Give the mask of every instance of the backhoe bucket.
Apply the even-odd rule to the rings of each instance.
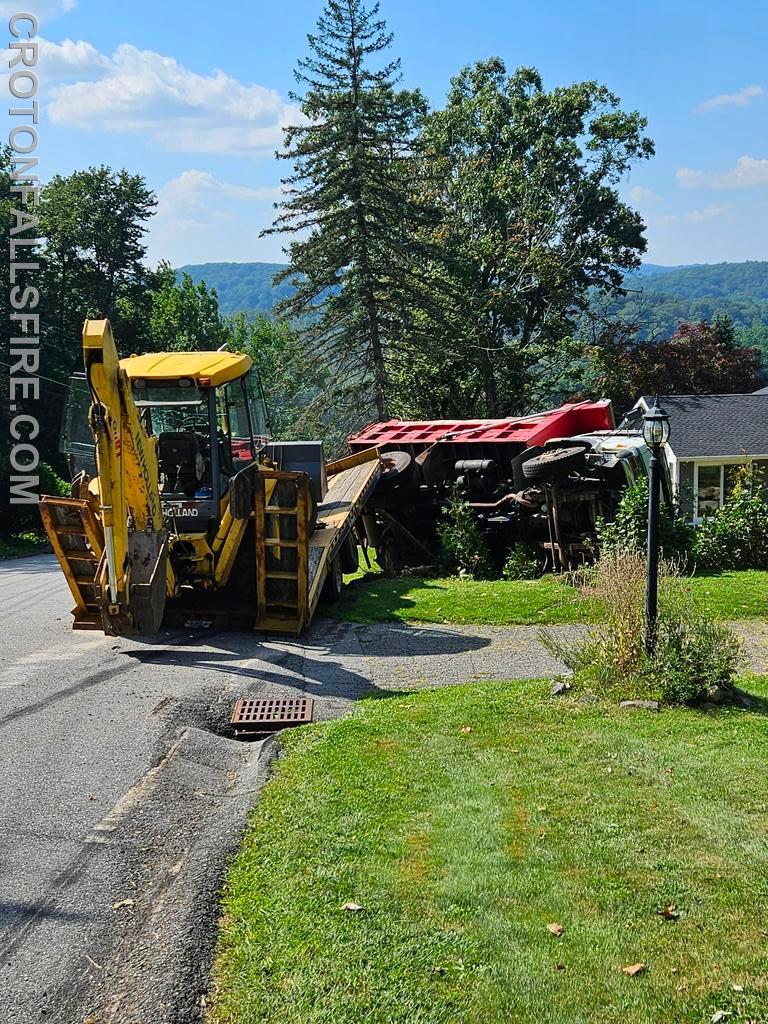
[[[165,612],[168,554],[168,531],[163,529],[155,531],[129,533],[128,552],[130,567],[130,604],[135,632],[142,635],[158,633]]]

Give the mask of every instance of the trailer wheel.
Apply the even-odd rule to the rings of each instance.
[[[340,555],[336,555],[333,559],[329,568],[329,571],[321,591],[321,598],[324,603],[332,604],[337,602],[340,598],[343,587],[343,573]]]
[[[570,447],[549,449],[537,456],[528,460],[522,464],[522,472],[524,477],[529,480],[546,481],[556,479],[583,465],[586,454],[589,450],[588,446]]]
[[[343,573],[348,574],[352,574],[358,571],[359,565],[359,557],[358,550],[354,533],[350,531],[341,546],[339,553],[339,557]]]

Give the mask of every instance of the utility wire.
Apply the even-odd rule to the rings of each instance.
[[[41,374],[25,373],[24,376],[28,377],[32,377],[50,382],[65,388],[70,388],[70,381],[64,382]],[[11,364],[3,360],[0,360],[0,365],[12,368],[14,364]],[[73,386],[74,390],[82,391],[84,393],[89,393],[87,388],[80,389]]]

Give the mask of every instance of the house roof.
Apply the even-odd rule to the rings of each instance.
[[[659,402],[669,415],[671,431],[669,447],[678,459],[713,457],[764,456],[768,456],[768,393],[747,394],[659,396]],[[640,402],[649,408],[653,403],[654,396],[643,396]]]

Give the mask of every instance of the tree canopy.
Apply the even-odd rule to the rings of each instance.
[[[592,80],[547,91],[537,70],[524,67],[509,75],[502,60],[493,58],[464,69],[453,81],[445,107],[432,113],[425,123],[423,149],[431,167],[440,220],[433,236],[440,253],[440,274],[450,298],[433,324],[430,346],[421,348],[413,363],[422,379],[412,386],[443,405],[430,411],[466,415],[500,415],[527,410],[545,395],[573,360],[571,336],[592,292],[620,293],[624,272],[637,266],[646,247],[642,217],[622,201],[617,188],[634,162],[651,157],[654,145],[644,133],[647,121],[636,112],[624,113],[615,94]]]
[[[615,322],[604,330],[590,350],[592,381],[591,389],[594,394],[611,398],[618,413],[626,412],[641,394],[724,394],[749,393],[759,388],[762,381],[762,357],[759,349],[742,347],[737,344],[733,325],[727,317],[720,317],[712,323],[682,323],[670,338],[654,342],[638,341],[636,329]]]

